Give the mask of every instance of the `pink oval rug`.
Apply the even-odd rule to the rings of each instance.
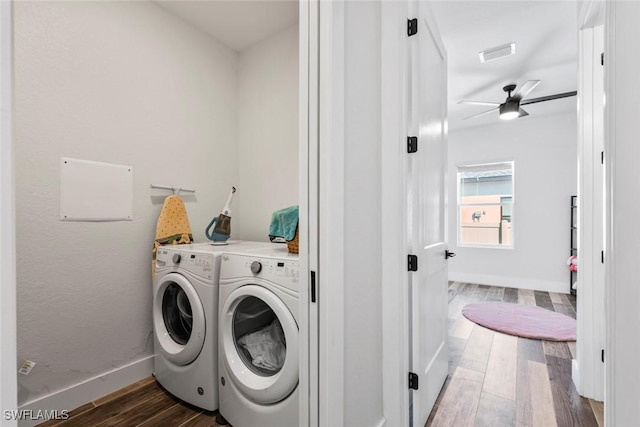
[[[522,337],[554,341],[576,341],[576,320],[566,315],[535,306],[496,302],[467,304],[462,310],[462,314],[468,319],[484,327],[501,332]]]

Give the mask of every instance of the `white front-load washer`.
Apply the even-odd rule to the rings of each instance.
[[[154,370],[155,378],[168,392],[186,402],[207,410],[214,410],[218,408],[217,366],[218,314],[218,286],[220,259],[225,248],[244,249],[264,247],[266,243],[252,242],[235,242],[227,247],[215,247],[208,244],[200,244],[164,246],[159,249],[156,258],[156,272],[153,284]]]
[[[299,263],[297,255],[288,254],[285,246],[272,244],[272,248],[262,248],[244,252],[228,252],[222,256],[220,269],[219,332],[219,410],[221,415],[235,427],[280,427],[299,426],[299,364],[298,345],[299,331],[298,324],[299,302]]]

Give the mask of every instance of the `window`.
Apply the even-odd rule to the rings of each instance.
[[[514,193],[513,178],[514,162],[459,166],[457,175],[458,187],[458,245],[513,247],[513,209]]]

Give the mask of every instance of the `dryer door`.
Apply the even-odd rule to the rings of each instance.
[[[177,273],[170,273],[163,277],[160,282],[154,297],[154,328],[157,340],[160,345],[160,352],[170,361],[179,365],[187,365],[196,359],[203,347],[205,336],[205,315],[203,306],[196,291],[190,282],[183,276]]]
[[[268,404],[279,402],[291,394],[298,384],[298,325],[284,302],[274,293],[265,287],[251,284],[242,286],[231,293],[224,303],[220,317],[220,332],[221,350],[219,356],[223,359],[231,381],[249,399],[257,403]]]

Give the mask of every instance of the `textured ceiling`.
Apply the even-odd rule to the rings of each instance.
[[[463,118],[492,108],[487,106],[457,105],[461,99],[480,101],[503,102],[507,95],[501,90],[506,84],[515,83],[519,86],[530,80],[542,80],[527,98],[532,98],[576,90],[578,49],[577,32],[577,3],[572,1],[438,1],[430,2],[448,54],[448,81],[449,129],[501,123],[497,113],[467,120]],[[529,105],[525,107],[530,117],[576,111],[576,97]],[[516,51],[514,55],[483,64],[479,62],[478,52],[506,44],[516,42]],[[526,116],[515,120],[527,120]]]

